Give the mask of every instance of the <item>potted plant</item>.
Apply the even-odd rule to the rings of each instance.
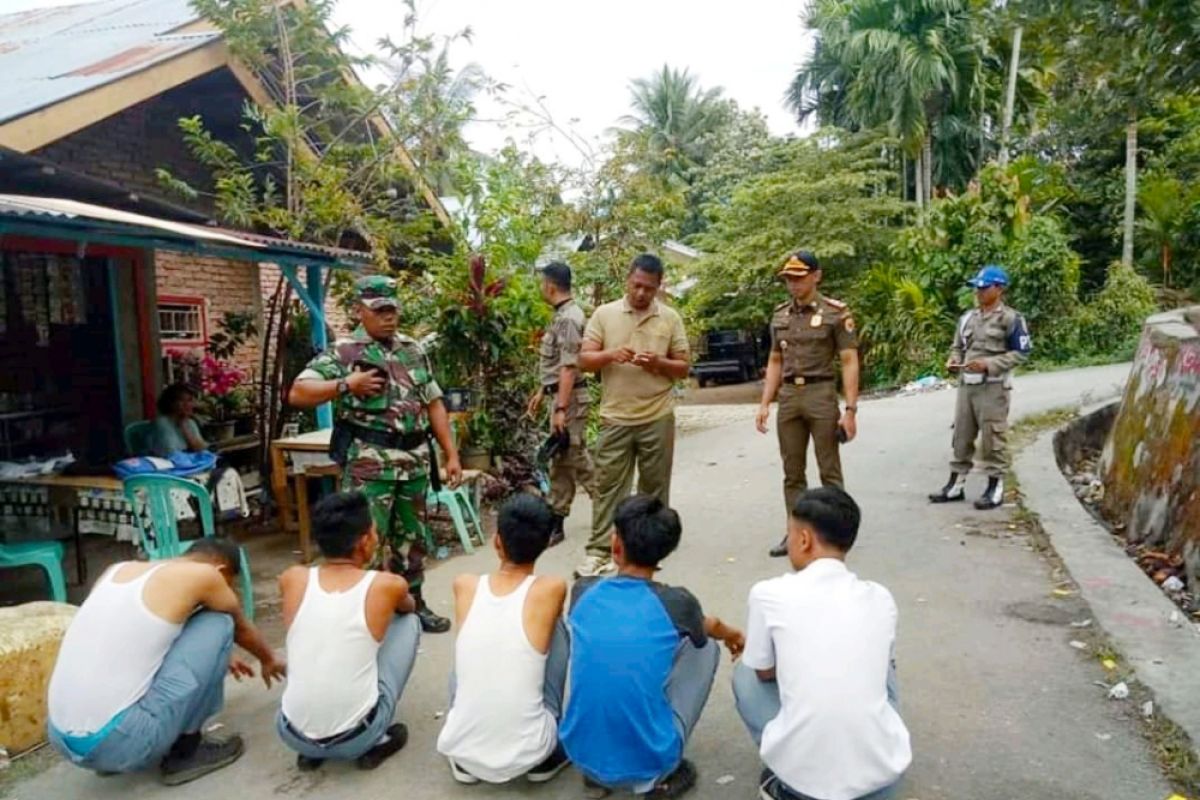
[[[223,442],[234,436],[237,415],[244,404],[245,390],[238,391],[246,377],[245,371],[207,354],[199,362],[199,390],[198,404],[209,420],[201,427],[206,439],[213,443]]]

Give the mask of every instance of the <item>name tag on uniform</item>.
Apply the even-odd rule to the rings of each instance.
[[[978,385],[984,383],[986,378],[985,373],[965,372],[962,375],[962,383],[965,385]]]
[[[821,314],[814,314],[811,320],[810,325],[815,328],[822,326],[823,318]]]

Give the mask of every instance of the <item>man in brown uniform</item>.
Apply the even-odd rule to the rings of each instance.
[[[593,495],[592,465],[585,439],[590,405],[587,383],[579,378],[578,364],[586,317],[571,295],[572,273],[568,265],[555,261],[541,270],[543,275],[541,290],[544,299],[554,307],[554,315],[543,336],[540,348],[540,388],[530,399],[527,409],[530,418],[536,415],[545,397],[552,397],[551,434],[568,436],[569,444],[553,456],[550,467],[550,504],[555,515],[549,546],[556,545],[565,539],[564,522],[570,511],[578,484]]]
[[[1003,294],[1009,283],[1007,273],[999,266],[988,265],[966,283],[975,289],[977,306],[960,317],[946,369],[959,375],[950,478],[944,487],[928,497],[934,504],[964,500],[966,478],[973,465],[976,437],[980,438],[979,463],[989,479],[984,493],[973,505],[982,511],[1002,505],[1004,492],[1003,477],[1009,465],[1006,434],[1012,382],[1011,370],[1027,359],[1033,345],[1024,317],[1003,302]]]
[[[629,267],[624,298],[598,307],[587,324],[578,365],[582,371],[599,372],[602,380],[601,424],[594,455],[596,472],[592,532],[585,561],[575,571],[581,577],[616,573],[611,557],[611,530],[616,505],[630,494],[635,467],[638,474],[638,493],[651,494],[668,505],[675,436],[673,382],[687,378],[690,366],[689,345],[680,315],[656,299],[664,276],[661,259],[649,253],[637,256]]]
[[[785,280],[793,300],[776,307],[771,322],[771,349],[756,426],[761,433],[766,433],[771,401],[779,394],[779,409],[776,427],[784,470],[784,499],[788,514],[800,493],[807,488],[806,471],[808,440],[812,437],[822,485],[844,487],[838,444],[855,438],[859,377],[856,326],[847,305],[817,292],[823,274],[816,256],[806,250],[790,254],[780,273]],[[840,359],[846,407],[839,413],[835,362]],[[786,537],[769,552],[774,558],[786,555]]]

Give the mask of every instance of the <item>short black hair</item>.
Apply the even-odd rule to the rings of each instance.
[[[236,576],[240,575],[241,569],[241,554],[238,545],[229,539],[221,537],[203,537],[194,541],[186,552],[184,556],[194,557],[198,556],[206,560],[223,562],[229,569],[231,575]]]
[[[165,416],[173,413],[178,402],[185,396],[197,397],[198,393],[193,387],[185,383],[178,382],[169,385],[163,389],[157,400],[156,406],[159,414]]]
[[[511,497],[501,505],[498,512],[497,531],[508,559],[516,564],[526,565],[534,563],[547,547],[555,522],[552,510],[545,500],[532,494],[521,492]]]
[[[664,268],[663,263],[659,257],[651,253],[643,253],[633,258],[628,272],[631,274],[635,271],[641,271],[651,275],[657,276],[661,282],[664,272]]]
[[[320,551],[325,557],[342,558],[350,555],[359,539],[369,531],[372,523],[369,505],[364,494],[358,491],[332,493],[324,497],[314,505],[311,514],[312,530]]]
[[[798,250],[793,252],[789,258],[795,258],[808,266],[810,270],[817,271],[821,270],[821,266],[815,254],[810,251],[804,250]]]
[[[544,277],[562,291],[570,291],[572,286],[572,273],[571,269],[567,264],[555,261],[548,264],[540,270]]]
[[[801,492],[791,511],[792,518],[811,526],[819,538],[826,544],[844,553],[851,549],[856,539],[861,517],[859,506],[847,492],[835,486],[825,486]]]
[[[631,563],[644,567],[655,567],[678,547],[682,532],[680,519],[677,513],[653,495],[639,494],[627,498],[619,503],[614,514],[614,522],[617,534],[624,546],[626,556]]]

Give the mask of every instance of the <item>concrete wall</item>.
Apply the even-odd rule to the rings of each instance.
[[[1156,315],[1147,320],[1124,396],[1102,456],[1100,470],[1105,482],[1104,509],[1111,519],[1127,519],[1126,535],[1131,542],[1140,542],[1172,554],[1183,554],[1193,588],[1200,577],[1200,329],[1200,306]]]

